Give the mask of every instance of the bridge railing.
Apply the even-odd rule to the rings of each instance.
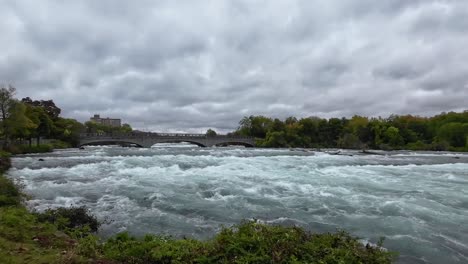
[[[240,136],[234,135],[223,135],[209,136],[205,134],[196,134],[174,133],[167,133],[141,132],[136,133],[81,133],[79,138],[134,138],[157,137],[161,138],[162,137],[167,137],[172,138],[176,137],[178,138],[182,137],[191,138],[218,138],[241,139],[254,139],[251,137]]]

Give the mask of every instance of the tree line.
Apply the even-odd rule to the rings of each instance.
[[[131,125],[124,124],[120,127],[113,127],[95,123],[90,121],[83,124],[75,119],[60,117],[61,109],[51,100],[34,100],[28,97],[24,98],[20,100],[15,98],[16,90],[12,85],[7,87],[0,87],[0,136],[1,144],[4,149],[10,147],[18,142],[28,141],[30,145],[34,142],[38,145],[41,138],[49,138],[56,139],[62,147],[72,147],[77,146],[80,133],[110,133],[117,132],[126,133],[132,131]]]
[[[390,150],[395,149],[468,151],[468,110],[459,113],[455,112],[444,113],[431,117],[424,117],[408,115],[392,115],[387,118],[377,117],[354,116],[350,118],[333,118],[327,119],[316,117],[301,118],[289,117],[283,120],[261,116],[250,116],[242,118],[236,131],[232,132],[233,135],[249,136],[257,138],[257,147],[290,147],[323,148],[376,149]],[[3,149],[11,143],[27,140],[31,144],[35,139],[38,143],[40,138],[52,138],[60,141],[64,147],[73,147],[78,145],[80,133],[128,133],[133,131],[130,125],[124,124],[120,127],[113,127],[100,124],[89,121],[83,124],[74,119],[61,117],[61,109],[51,100],[34,100],[28,97],[19,100],[15,98],[16,90],[13,86],[0,87],[0,139]],[[216,131],[209,129],[207,135],[216,137]]]
[[[387,118],[377,117],[368,117],[355,115],[351,118],[333,118],[327,119],[316,117],[301,118],[289,117],[283,120],[260,116],[252,116],[244,117],[239,123],[239,128],[232,134],[239,135],[257,137],[257,146],[262,147],[290,147],[323,148],[376,149],[388,150],[403,149],[415,150],[456,151],[468,151],[468,109],[460,113],[454,112],[444,113],[431,117],[425,117],[409,115],[392,115]]]

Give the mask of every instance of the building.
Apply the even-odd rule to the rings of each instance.
[[[101,118],[99,114],[95,114],[93,118],[92,116],[90,119],[90,121],[100,124],[115,127],[120,127],[121,125],[121,119],[107,118]]]

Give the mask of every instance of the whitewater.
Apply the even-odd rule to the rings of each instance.
[[[101,227],[100,236],[106,237],[125,230],[137,236],[149,233],[205,239],[213,236],[221,227],[238,223],[244,219],[257,219],[266,223],[301,226],[314,232],[332,232],[343,229],[367,242],[376,243],[380,237],[385,237],[384,248],[400,252],[399,263],[468,263],[468,155],[459,153],[401,152],[381,152],[376,155],[363,155],[356,151],[341,151],[338,156],[317,151],[298,149],[291,150],[235,148],[200,148],[190,145],[159,145],[150,149],[100,146],[55,151],[51,153],[12,157],[13,167],[6,176],[20,181],[26,193],[32,196],[27,205],[39,211],[62,206],[85,206],[101,220],[109,220]]]

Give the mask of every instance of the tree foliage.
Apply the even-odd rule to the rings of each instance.
[[[254,116],[244,117],[239,123],[239,127],[233,134],[256,137],[259,147],[334,147],[360,149],[366,148],[385,149],[443,150],[468,151],[468,110],[460,113],[453,112],[445,113],[432,117],[423,117],[408,115],[392,115],[387,118],[370,118],[362,116],[354,116],[350,119],[344,118],[336,118],[324,119],[316,117],[311,117],[299,119],[290,116],[284,120],[270,118],[263,116]]]
[[[15,143],[16,141],[29,140],[30,147],[33,138],[37,139],[37,146],[40,138],[51,138],[59,140],[61,146],[76,146],[78,142],[80,133],[86,132],[86,127],[76,120],[60,117],[61,109],[51,100],[34,100],[29,97],[24,98],[20,101],[14,98],[16,91],[15,87],[10,86],[6,87],[0,87],[0,138],[3,143],[3,147],[9,146],[11,142]],[[129,124],[125,124],[118,130],[126,133],[131,132],[132,129]]]
[[[85,129],[87,133],[109,134],[116,133],[128,133],[132,132],[132,127],[128,124],[123,124],[123,125],[119,127],[115,126],[111,126],[94,122],[92,121],[88,121],[86,122],[85,123]]]
[[[29,97],[26,97],[21,100],[22,103],[33,106],[42,108],[51,119],[55,119],[58,118],[61,112],[61,109],[56,106],[55,103],[51,100],[33,100]]]
[[[209,137],[213,137],[217,135],[217,134],[214,130],[210,129],[209,128],[206,132],[206,136]]]

